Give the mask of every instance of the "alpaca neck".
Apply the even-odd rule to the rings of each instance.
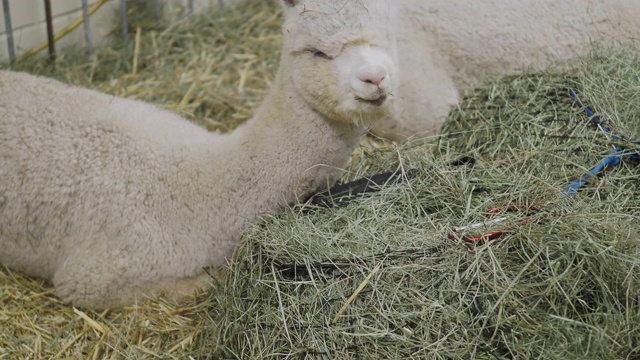
[[[227,186],[235,193],[242,193],[244,198],[248,199],[245,216],[250,218],[262,212],[275,210],[286,203],[290,204],[305,198],[315,191],[324,189],[334,183],[343,173],[353,151],[367,130],[363,127],[331,120],[312,109],[307,104],[294,89],[291,81],[284,81],[284,75],[279,73],[271,91],[253,118],[229,136],[230,144],[224,152],[224,167],[230,170]]]

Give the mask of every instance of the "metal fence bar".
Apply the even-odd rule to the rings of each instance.
[[[194,0],[188,0],[188,14],[189,16],[193,16],[194,12]]]
[[[5,24],[7,40],[9,55],[10,63],[15,63],[15,51],[12,28],[10,11],[9,2],[8,0],[2,0]]]
[[[85,40],[87,51],[88,58],[93,56],[93,50],[91,33],[90,20],[88,9],[88,4],[87,0],[82,0],[82,8],[83,24],[85,35]]]
[[[50,61],[55,61],[55,42],[53,30],[52,17],[52,12],[50,0],[44,0],[45,10],[46,22],[47,36],[47,40],[49,53],[49,57]]]
[[[161,21],[161,0],[155,0],[155,11],[156,21],[159,25]]]
[[[129,36],[128,24],[127,13],[127,0],[120,0],[120,8],[121,16],[122,28],[122,32],[123,40],[127,43]]]

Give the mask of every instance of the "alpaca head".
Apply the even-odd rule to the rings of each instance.
[[[283,0],[285,20],[283,28],[284,41],[281,70],[286,75],[296,91],[312,109],[331,119],[361,125],[368,125],[388,114],[393,98],[393,90],[397,83],[396,22],[395,0]]]

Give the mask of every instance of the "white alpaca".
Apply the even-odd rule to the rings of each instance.
[[[13,269],[52,281],[59,296],[77,306],[116,308],[132,304],[148,295],[164,294],[174,298],[206,284],[205,267],[219,268],[226,263],[248,222],[265,212],[274,211],[333,183],[343,172],[352,152],[371,123],[385,117],[391,108],[390,94],[396,77],[395,0],[284,0],[284,45],[279,69],[272,89],[252,120],[229,135],[214,135],[172,113],[138,101],[127,100],[21,73],[0,72],[0,262]]]
[[[446,1],[426,0],[397,0],[399,16],[398,41],[398,56],[401,82],[393,93],[399,97],[396,110],[389,121],[381,121],[374,129],[375,133],[398,141],[412,135],[429,136],[437,133],[451,107],[456,105],[468,87],[490,76],[528,69],[540,70],[555,66],[566,69],[579,62],[578,58],[587,54],[592,49],[592,43],[621,43],[633,49],[640,49],[640,0],[450,0]]]

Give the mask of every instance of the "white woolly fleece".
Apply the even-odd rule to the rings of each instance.
[[[323,0],[287,0],[282,2],[285,15],[283,55],[273,88],[253,118],[229,135],[215,135],[178,116],[146,103],[124,99],[22,73],[0,72],[0,261],[11,268],[52,281],[58,295],[76,306],[119,308],[161,293],[174,298],[206,284],[208,279],[203,268],[225,266],[247,223],[264,212],[275,211],[335,182],[370,124],[388,115],[392,104],[388,96],[395,83],[396,65],[394,0],[345,1]]]
[[[394,140],[430,136],[438,132],[446,115],[470,86],[491,76],[525,70],[542,70],[553,66],[565,69],[577,64],[580,58],[590,52],[593,43],[618,43],[640,51],[640,0],[489,0],[481,1],[459,0],[397,0],[399,14],[398,49],[400,84],[395,92],[400,101],[390,120],[378,123],[374,130],[377,134]]]

